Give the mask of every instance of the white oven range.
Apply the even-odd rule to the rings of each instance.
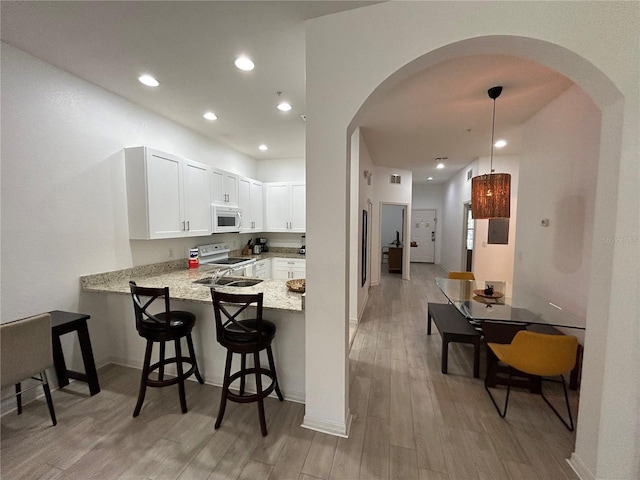
[[[229,257],[230,248],[228,244],[224,243],[213,244],[197,246],[199,260],[199,264],[203,266],[208,266],[224,268],[225,267],[233,269],[233,271],[239,270],[256,262],[256,258],[247,258]]]

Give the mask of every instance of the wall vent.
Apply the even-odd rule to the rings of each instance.
[[[473,172],[471,168],[470,170],[467,171],[467,175],[466,177],[467,181],[469,181],[471,180],[473,176]]]
[[[391,184],[401,184],[401,176],[397,174],[391,174],[390,181]]]

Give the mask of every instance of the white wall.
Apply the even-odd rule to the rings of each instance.
[[[443,215],[443,203],[445,191],[445,184],[418,184],[414,183],[412,193],[412,210],[423,209],[432,209],[436,210],[437,221],[436,225],[435,264],[441,264],[442,240],[442,233],[443,225],[446,220]]]
[[[301,181],[305,180],[305,158],[292,158],[290,159],[266,159],[257,161],[257,173],[255,178],[261,181],[266,182],[297,181]]]
[[[478,161],[476,160],[455,174],[445,186],[444,191],[442,220],[439,224],[441,229],[442,244],[441,253],[441,266],[448,271],[466,271],[466,258],[463,254],[463,246],[467,244],[463,236],[463,228],[465,223],[464,212],[464,204],[470,202],[471,196],[471,181],[466,179],[466,173],[471,167],[475,175],[478,170]]]
[[[599,109],[580,88],[574,86],[539,112],[523,126],[523,152],[521,166],[520,206],[517,224],[516,257],[514,285],[514,297],[522,302],[530,302],[530,308],[538,310],[543,307],[538,302],[553,303],[563,308],[563,315],[570,315],[573,320],[584,326],[586,322],[593,235],[593,229],[601,115]],[[549,219],[549,227],[541,226],[541,219]]]
[[[252,177],[256,176],[256,161],[207,139],[98,87],[60,70],[2,42],[2,322],[53,309],[78,311],[80,275],[123,268],[138,264],[169,260],[169,248],[174,250],[174,258],[183,258],[185,249],[211,240],[212,236],[164,241],[129,241],[127,214],[123,147],[145,145]]]
[[[509,236],[507,245],[488,244],[488,228],[489,220],[483,219],[475,220],[474,243],[472,270],[477,280],[482,284],[485,280],[506,281],[509,287],[508,294],[513,283],[513,269],[516,239],[516,221],[518,213],[519,158],[515,156],[493,156],[493,167],[497,173],[511,173],[511,216],[509,224]],[[466,240],[464,236],[464,226],[466,222],[464,215],[464,204],[471,201],[471,181],[467,179],[467,173],[471,168],[474,176],[490,172],[490,157],[479,157],[454,175],[444,186],[444,209],[443,218],[439,225],[442,231],[441,265],[448,271],[466,270]]]
[[[347,421],[345,324],[347,320],[346,289],[348,257],[344,241],[348,238],[348,148],[349,129],[358,126],[358,112],[378,88],[384,90],[420,70],[457,56],[495,53],[517,55],[536,61],[569,77],[587,92],[603,112],[594,227],[595,239],[609,235],[611,240],[593,252],[586,328],[594,327],[594,343],[586,352],[581,397],[581,414],[572,466],[591,478],[637,478],[640,473],[637,457],[640,446],[638,422],[640,381],[636,372],[640,359],[638,280],[640,216],[628,216],[639,208],[640,103],[637,73],[640,69],[637,41],[640,7],[637,2],[387,2],[307,21],[307,45],[307,211],[317,225],[308,224],[309,239],[315,244],[306,261],[309,275],[319,280],[308,285],[307,320],[307,359],[323,355],[331,360],[322,364],[307,361],[307,371],[323,367],[322,378],[307,380],[307,414],[346,430]],[[320,228],[330,220],[336,225],[329,233]]]
[[[350,321],[354,321],[353,313],[355,313],[358,321],[361,317],[367,302],[369,289],[372,281],[372,271],[377,270],[372,261],[372,254],[370,250],[367,262],[367,278],[363,286],[361,281],[362,263],[362,232],[363,228],[362,219],[362,210],[368,210],[369,201],[372,205],[371,211],[368,217],[368,241],[370,245],[374,245],[373,232],[373,227],[377,220],[373,214],[373,193],[374,189],[373,164],[361,129],[357,128],[352,135],[352,171],[355,166],[357,178],[350,183],[357,185],[357,208],[355,214],[358,227],[356,239],[352,239],[352,247],[355,242],[355,254],[357,258],[357,269],[355,277],[358,291],[357,296],[357,308],[355,312],[351,308]],[[364,171],[369,171],[371,182],[365,177]],[[355,143],[358,148],[353,148]]]
[[[381,268],[381,255],[383,243],[382,232],[382,205],[406,206],[406,218],[404,230],[401,234],[401,238],[410,238],[412,182],[412,171],[395,169],[379,166],[375,166],[373,180],[374,190],[373,215],[374,221],[372,235],[372,285],[380,284]],[[410,255],[403,253],[402,279],[410,279]],[[390,184],[390,178],[392,174],[401,175],[402,184]],[[392,237],[395,239],[395,229]]]

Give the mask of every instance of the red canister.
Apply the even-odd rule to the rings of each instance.
[[[188,269],[193,269],[198,268],[199,264],[198,253],[198,249],[190,249],[188,264]]]

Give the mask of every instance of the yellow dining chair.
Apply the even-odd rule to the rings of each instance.
[[[566,335],[553,335],[521,330],[515,336],[510,344],[486,343],[500,362],[506,364],[509,368],[509,377],[505,402],[503,411],[501,411],[487,384],[490,369],[497,366],[497,361],[487,368],[487,374],[485,378],[485,388],[499,414],[503,419],[506,415],[510,391],[511,377],[514,369],[530,375],[540,376],[540,380],[562,383],[569,420],[568,424],[545,396],[541,388],[541,396],[569,431],[574,431],[574,426],[563,374],[573,369],[575,365],[578,342],[576,336]],[[541,377],[554,377],[559,376],[561,380],[544,379]]]
[[[475,280],[475,276],[472,272],[462,271],[451,271],[453,272],[448,272],[448,277],[449,279],[470,280]]]

